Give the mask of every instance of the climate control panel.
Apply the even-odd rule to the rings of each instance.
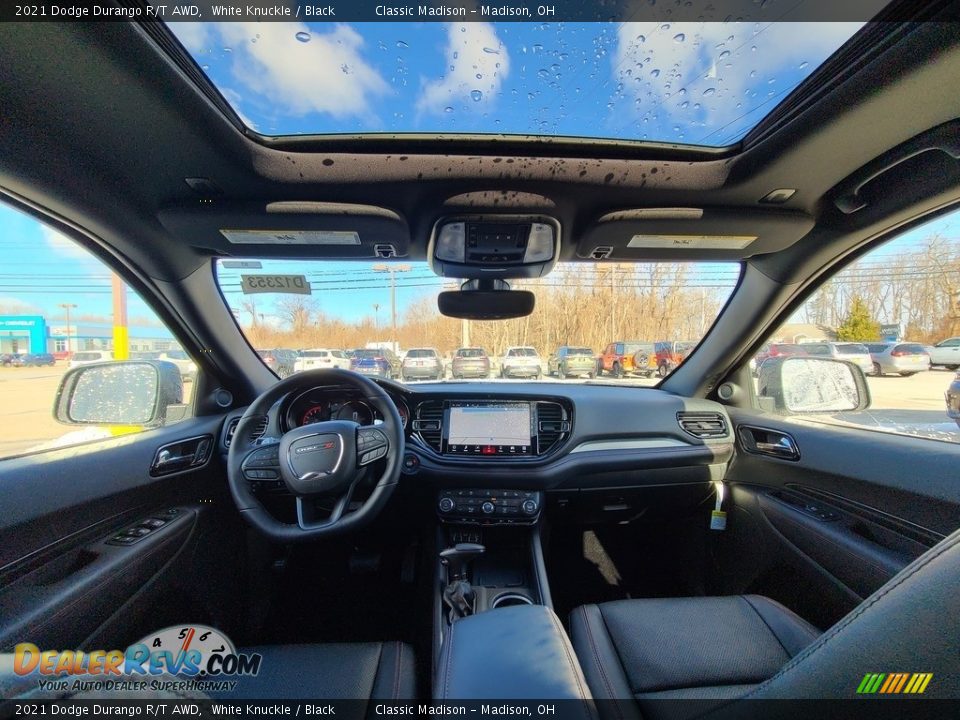
[[[438,514],[443,522],[458,524],[501,525],[533,525],[539,517],[543,502],[543,493],[537,491],[470,489],[457,489],[455,490],[444,490],[439,493],[437,504]]]

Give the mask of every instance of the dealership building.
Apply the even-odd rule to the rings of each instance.
[[[48,319],[40,315],[0,315],[0,353],[50,353],[61,354],[89,350],[104,350],[109,351],[113,349],[113,324],[108,322],[90,322],[81,320],[67,325],[63,319]],[[164,326],[129,325],[128,330],[130,352],[166,351],[180,348],[179,344]]]

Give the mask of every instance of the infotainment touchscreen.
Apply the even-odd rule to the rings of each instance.
[[[503,455],[517,454],[528,454],[532,453],[531,416],[531,407],[529,403],[464,403],[449,403],[445,425],[445,451],[452,454]]]

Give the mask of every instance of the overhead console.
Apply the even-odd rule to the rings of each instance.
[[[560,224],[556,219],[541,215],[463,215],[441,218],[435,225],[428,245],[428,256],[433,270],[440,276],[473,279],[500,279],[540,277],[548,273],[556,263],[560,248]]]

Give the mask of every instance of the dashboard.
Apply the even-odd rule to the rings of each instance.
[[[712,401],[679,397],[655,388],[630,388],[602,384],[445,382],[403,385],[384,379],[374,379],[394,401],[405,429],[406,443],[402,465],[404,474],[443,487],[487,487],[556,490],[708,483],[733,456],[734,440],[724,407]],[[326,386],[305,389],[282,398],[276,407],[281,431],[328,420],[350,420],[362,425],[375,425],[383,419],[354,387]]]

